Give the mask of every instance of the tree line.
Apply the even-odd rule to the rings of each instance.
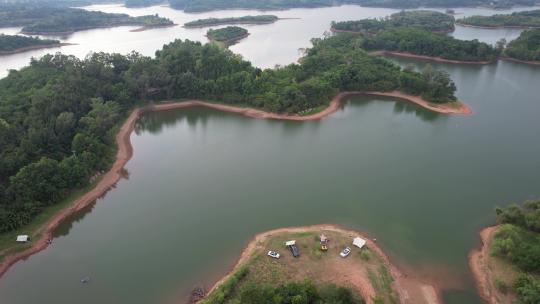
[[[478,26],[487,27],[540,27],[540,10],[532,10],[530,11],[516,12],[509,14],[497,14],[490,16],[479,16],[477,15],[464,18],[457,20],[458,24]]]
[[[376,19],[365,19],[353,21],[332,22],[332,30],[357,32],[371,35],[376,34],[383,30],[399,27],[411,27],[423,29],[436,32],[450,32],[454,30],[454,24],[455,20],[453,16],[435,11],[421,10],[417,11],[404,11],[396,13],[384,18]]]
[[[226,18],[212,18],[200,19],[185,23],[183,27],[202,27],[222,25],[229,24],[262,24],[273,23],[277,21],[278,17],[274,15],[257,15],[255,16],[228,17]]]
[[[535,61],[540,62],[540,29],[535,29],[533,30],[523,31],[518,38],[510,42],[506,47],[504,51],[504,55],[508,57],[526,61]]]
[[[71,32],[84,29],[113,26],[128,25],[155,26],[170,25],[174,24],[171,20],[154,15],[132,17],[126,14],[121,14],[107,13],[67,7],[44,4],[16,4],[6,3],[0,5],[0,26],[22,26],[22,32],[32,34],[46,34],[64,32]]]
[[[4,52],[8,52],[15,51],[19,49],[23,49],[27,47],[42,45],[47,45],[58,44],[61,42],[57,40],[45,39],[41,39],[38,37],[31,37],[19,35],[8,35],[0,34],[0,53]]]
[[[502,281],[495,281],[496,287],[503,293],[514,292],[517,297],[517,303],[522,304],[531,304],[540,303],[540,278],[537,276],[540,271],[540,201],[527,201],[521,206],[513,204],[505,208],[497,208],[496,211],[498,222],[502,225],[495,234],[491,246],[491,254],[507,261],[516,266],[520,273],[511,287]]]
[[[433,70],[422,73],[406,70],[382,58],[370,56],[360,48],[357,35],[340,35],[313,40],[313,45],[299,63],[262,71],[226,49],[210,44],[178,40],[166,45],[152,58],[133,53],[125,56],[119,54],[93,53],[82,59],[58,53],[31,60],[30,65],[17,71],[12,70],[6,78],[0,80],[0,232],[16,229],[27,223],[45,208],[65,198],[74,190],[87,185],[91,176],[109,167],[114,158],[114,135],[118,126],[134,106],[161,99],[194,98],[219,101],[231,104],[242,104],[272,112],[293,113],[326,105],[338,91],[386,91],[397,90],[420,95],[434,102],[454,101],[455,86],[446,73]]]

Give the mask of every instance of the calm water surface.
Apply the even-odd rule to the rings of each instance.
[[[336,223],[372,233],[400,266],[438,282],[446,288],[444,296],[447,303],[478,303],[466,264],[467,252],[477,244],[477,230],[493,221],[493,207],[540,196],[540,119],[540,86],[540,68],[506,62],[486,66],[433,64],[449,72],[459,88],[457,95],[474,109],[476,115],[467,117],[437,115],[408,104],[375,98],[352,98],[343,109],[322,121],[301,123],[257,120],[206,109],[193,109],[145,115],[132,136],[135,154],[127,166],[129,177],[91,207],[61,226],[50,248],[13,267],[0,281],[0,303],[159,303],[181,298],[194,286],[212,281],[226,271],[253,234],[276,227],[322,223]],[[392,10],[342,7],[276,12],[281,16],[293,16],[312,21],[312,28],[295,20],[284,20],[272,25],[249,28],[254,34],[233,48],[260,66],[292,62],[298,57],[297,48],[307,46],[310,37],[320,35],[336,17],[327,14],[349,14],[342,19],[358,19],[360,13],[388,15]],[[178,27],[140,33],[141,40],[125,47],[150,54],[162,44],[175,38],[189,38],[166,31],[189,32]],[[136,10],[107,6],[106,11],[127,11],[145,14],[157,11],[195,19],[210,15],[243,15],[247,11],[233,11],[188,15],[162,7]],[[73,36],[108,37],[121,45],[128,34],[128,28],[79,32]],[[463,36],[494,32],[464,29]],[[421,68],[424,62],[397,59],[400,64],[414,64]],[[79,279],[85,276],[93,278],[89,284],[80,284]],[[514,32],[496,31],[498,39]],[[102,48],[123,52],[119,46]],[[204,31],[192,36],[201,40]],[[281,38],[284,47],[274,47]],[[298,22],[298,27],[285,22]],[[163,31],[165,37],[155,34]]]
[[[269,25],[242,25],[250,31],[251,35],[236,45],[231,47],[232,51],[242,55],[256,66],[263,67],[272,67],[277,64],[283,65],[295,62],[301,54],[301,49],[309,47],[311,38],[320,37],[329,30],[331,21],[338,21],[385,17],[399,10],[379,8],[368,8],[357,6],[345,6],[311,9],[296,9],[280,11],[272,11],[234,10],[189,14],[168,7],[156,6],[148,8],[126,8],[120,5],[93,5],[85,8],[91,10],[97,10],[112,13],[126,13],[133,16],[155,14],[172,19],[179,26],[167,28],[155,29],[142,32],[129,32],[138,27],[128,26],[80,31],[67,36],[53,37],[64,42],[76,44],[59,48],[37,50],[0,57],[0,77],[5,77],[10,69],[18,69],[27,65],[32,57],[38,57],[59,51],[82,58],[90,52],[114,52],[126,54],[134,50],[144,55],[151,56],[165,44],[178,39],[187,39],[204,42],[208,41],[205,36],[207,28],[193,29],[182,28],[183,23],[202,18],[240,16],[252,14],[273,14],[283,18],[300,18],[279,21]],[[455,37],[463,39],[478,39],[492,44],[504,37],[509,41],[519,36],[520,30],[486,30],[457,27]],[[456,8],[456,18],[472,15],[487,15],[531,9],[532,8],[518,8],[500,11],[478,8]],[[17,34],[21,28],[0,28],[0,33]]]

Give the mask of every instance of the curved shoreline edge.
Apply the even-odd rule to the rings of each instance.
[[[482,229],[480,232],[481,246],[471,251],[468,258],[469,267],[473,275],[477,290],[481,298],[487,303],[493,304],[498,302],[490,285],[490,271],[488,268],[487,262],[485,259],[489,254],[490,243],[499,226],[493,226]]]
[[[480,61],[473,61],[457,60],[447,59],[440,57],[421,55],[403,52],[388,51],[384,50],[377,51],[373,51],[368,54],[379,56],[392,56],[406,58],[410,58],[422,60],[426,60],[445,63],[458,64],[479,65],[483,65],[495,63],[497,59],[492,60]]]
[[[430,103],[418,96],[409,95],[398,91],[386,92],[344,92],[337,95],[323,111],[307,116],[291,115],[272,113],[261,110],[207,102],[198,100],[194,100],[145,106],[133,110],[119,130],[115,138],[116,145],[118,149],[114,163],[95,187],[77,199],[67,207],[63,209],[50,219],[31,236],[42,234],[40,238],[34,241],[31,247],[23,251],[7,255],[0,264],[0,278],[6,273],[9,268],[17,262],[43,250],[49,245],[47,241],[51,239],[54,231],[62,221],[89,205],[107,193],[120,180],[125,164],[131,159],[133,152],[130,137],[140,116],[148,112],[156,112],[195,107],[204,107],[227,112],[241,114],[251,118],[296,121],[302,121],[319,120],[337,111],[345,98],[349,96],[361,95],[391,97],[404,101],[409,101],[429,110],[443,114],[471,115],[472,111],[466,104],[459,102],[454,105],[443,104],[439,105]]]
[[[65,46],[75,45],[77,44],[69,43],[56,43],[52,44],[42,45],[29,46],[20,48],[10,51],[0,51],[0,56],[12,55],[13,54],[23,53],[28,51],[35,50],[51,48],[59,48]]]
[[[410,286],[412,281],[418,286],[427,302],[435,304],[443,303],[440,291],[438,290],[437,286],[423,282],[419,280],[409,277],[400,271],[390,260],[387,254],[366,234],[358,231],[352,230],[340,225],[332,224],[319,224],[307,226],[279,228],[256,234],[242,251],[240,256],[232,269],[224,276],[215,283],[208,292],[207,295],[211,294],[232,276],[241,266],[249,260],[259,244],[269,237],[276,235],[274,234],[311,232],[315,231],[324,230],[358,236],[366,240],[367,247],[374,251],[381,258],[383,263],[389,270],[391,276],[394,280],[400,303],[406,303],[409,301],[415,301],[418,299],[411,299],[409,294],[404,286],[406,285]],[[362,290],[358,290],[368,304],[374,303],[368,294],[363,294]]]

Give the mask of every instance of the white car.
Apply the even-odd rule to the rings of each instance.
[[[278,252],[272,251],[268,251],[267,255],[273,258],[278,259],[280,258],[280,254]]]
[[[351,248],[350,247],[346,247],[340,254],[340,256],[344,258],[348,256],[351,252]]]

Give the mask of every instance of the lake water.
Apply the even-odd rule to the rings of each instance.
[[[150,114],[144,116],[132,137],[135,153],[126,168],[130,175],[93,206],[66,222],[58,231],[51,247],[12,267],[0,281],[0,303],[160,303],[181,299],[196,285],[208,283],[224,274],[253,234],[277,227],[323,223],[335,223],[370,233],[402,268],[440,284],[445,288],[444,297],[447,303],[479,303],[467,266],[466,255],[478,242],[477,232],[481,227],[493,223],[494,206],[540,197],[540,118],[540,68],[508,62],[483,66],[432,64],[449,72],[458,87],[457,96],[472,107],[476,114],[465,117],[437,115],[412,105],[379,98],[352,98],[343,109],[321,121],[303,123],[259,120],[205,109],[193,109]],[[259,66],[290,63],[298,59],[298,48],[308,46],[310,37],[321,36],[331,21],[389,15],[393,10],[346,6],[335,8],[303,9],[275,12],[278,16],[303,18],[298,20],[283,20],[271,25],[249,27],[252,35],[231,48]],[[204,30],[186,30],[180,27],[132,33],[124,27],[80,32],[68,37],[81,44],[61,49],[82,55],[90,49],[125,53],[132,48],[149,55],[175,37],[203,40]],[[142,15],[157,12],[179,23],[208,16],[245,15],[247,11],[214,12],[194,15],[159,7],[130,9],[114,6],[100,6],[93,9]],[[457,28],[455,35],[462,38],[492,41],[517,35],[518,31]],[[17,56],[2,57],[1,65],[19,67]],[[412,60],[392,59],[403,65],[413,64],[420,68],[426,63]],[[466,14],[493,13],[485,10],[468,10]],[[80,284],[79,279],[91,276],[90,284]]]

